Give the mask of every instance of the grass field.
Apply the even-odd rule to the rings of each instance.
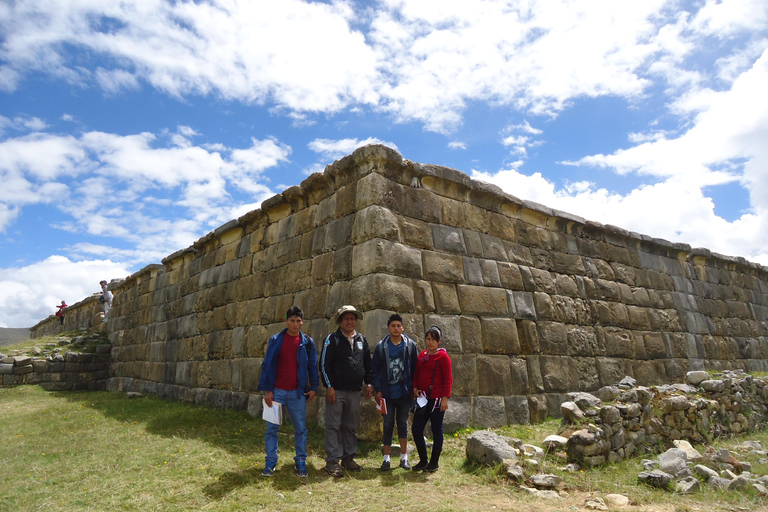
[[[279,470],[272,479],[259,476],[264,462],[264,423],[241,412],[224,411],[148,398],[127,399],[123,393],[93,392],[48,393],[33,385],[0,390],[0,511],[51,510],[133,511],[346,510],[507,510],[543,512],[583,510],[586,498],[597,493],[622,493],[631,499],[629,510],[676,512],[722,510],[765,510],[767,505],[752,492],[718,492],[707,489],[695,495],[684,497],[640,486],[635,482],[641,461],[635,460],[583,473],[567,474],[555,469],[564,463],[553,459],[545,469],[565,476],[568,496],[560,500],[545,500],[527,495],[505,481],[494,468],[478,468],[467,463],[464,455],[466,431],[448,437],[439,472],[429,475],[396,469],[388,473],[379,472],[379,444],[361,443],[358,461],[366,468],[362,473],[335,480],[323,472],[322,431],[310,429],[309,454],[310,478],[298,479],[292,470],[293,431],[287,426],[281,429]],[[543,425],[510,427],[502,432],[536,443],[557,430],[556,420]],[[768,435],[764,433],[747,436],[768,446]],[[768,472],[756,459],[749,459],[759,474]]]

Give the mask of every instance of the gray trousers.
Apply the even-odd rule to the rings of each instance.
[[[331,404],[326,401],[325,408],[325,446],[327,462],[337,461],[355,457],[357,453],[357,446],[358,440],[356,434],[360,413],[360,391],[337,391],[335,404]]]

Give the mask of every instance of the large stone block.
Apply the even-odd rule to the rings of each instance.
[[[438,314],[458,314],[461,312],[456,287],[454,284],[439,283],[432,283],[432,290],[435,303],[435,309]]]
[[[503,426],[507,424],[506,415],[506,408],[503,396],[478,396],[473,399],[473,405],[472,426],[483,428],[491,428]]]
[[[453,378],[452,396],[473,396],[478,394],[478,378],[476,362],[476,356],[472,355],[462,355],[450,354],[452,364]]]
[[[527,396],[513,395],[504,397],[507,419],[507,424],[520,424],[524,425],[529,424],[531,420]]]
[[[432,231],[433,244],[436,250],[446,252],[457,254],[466,254],[467,250],[464,238],[463,230],[443,225],[431,225]]]
[[[624,377],[632,374],[632,366],[631,362],[625,360],[613,358],[597,357],[596,362],[600,386],[610,386],[618,384]]]
[[[449,407],[444,416],[443,425],[444,432],[448,433],[470,427],[472,416],[472,401],[471,397],[457,397],[449,399]]]
[[[509,313],[505,289],[497,288],[487,288],[478,286],[464,285],[459,285],[458,288],[459,301],[462,309],[462,313],[470,315],[507,316]]]
[[[384,309],[394,311],[408,311],[415,308],[415,300],[412,282],[408,279],[382,274],[370,274],[356,278],[350,283],[349,296],[349,301],[361,310]]]
[[[598,355],[598,343],[597,336],[593,327],[577,325],[570,325],[566,327],[567,346],[569,355],[586,356],[594,356]]]
[[[584,392],[594,391],[600,388],[600,384],[596,360],[594,357],[573,357],[572,360],[578,384],[579,391],[586,391]]]
[[[352,273],[353,277],[376,273],[385,273],[418,279],[422,278],[422,259],[420,251],[402,244],[382,239],[372,239],[361,244],[354,246],[352,253]]]
[[[501,286],[509,290],[520,291],[525,290],[521,272],[517,264],[501,261],[497,265]]]
[[[423,261],[422,265],[424,278],[433,281],[449,283],[464,283],[465,279],[464,274],[464,267],[463,260],[461,256],[435,252],[431,251],[422,251],[422,257]]]
[[[526,359],[528,375],[528,382],[529,392],[532,394],[544,393],[544,386],[541,369],[540,356],[536,355],[528,355]]]
[[[520,354],[520,343],[518,338],[517,327],[515,321],[509,318],[485,318],[481,318],[481,323],[483,346],[483,352],[487,354]]]
[[[420,249],[431,250],[435,247],[432,240],[432,231],[430,225],[424,222],[418,220],[405,217],[398,218],[400,230],[401,242],[406,245]]]
[[[476,360],[478,391],[479,395],[499,395],[503,396],[512,394],[512,379],[509,360],[507,356],[478,355]]]
[[[526,360],[524,358],[510,357],[509,361],[510,363],[510,369],[512,393],[516,395],[523,395],[529,393],[528,376],[528,368]]]
[[[352,229],[352,242],[358,244],[375,238],[379,238],[389,240],[396,242],[400,242],[400,233],[398,219],[389,209],[377,205],[373,205],[357,212]]]
[[[459,320],[461,333],[462,345],[464,353],[483,353],[482,336],[482,332],[480,320],[476,317],[470,316],[460,316]]]
[[[566,354],[568,349],[567,328],[565,324],[558,322],[538,321],[539,342],[542,353],[551,354]]]
[[[547,393],[562,393],[578,389],[578,381],[571,356],[540,356],[541,372],[544,388]]]

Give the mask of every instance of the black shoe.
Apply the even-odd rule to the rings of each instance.
[[[422,470],[425,472],[431,473],[435,472],[439,469],[439,465],[430,463],[426,465],[426,467]]]
[[[328,462],[324,469],[327,473],[336,478],[340,478],[344,476],[343,470],[339,464],[335,462]]]
[[[420,471],[424,469],[425,469],[428,464],[425,460],[420,460],[417,464],[412,467],[413,472],[414,471]]]
[[[358,472],[362,471],[362,467],[352,458],[342,460],[341,466],[346,470],[354,472]]]
[[[402,459],[401,458],[399,467],[404,469],[406,470],[410,470],[411,468],[411,466],[407,459]]]
[[[385,461],[384,460],[379,469],[382,471],[389,471],[391,467],[390,461],[388,460]]]

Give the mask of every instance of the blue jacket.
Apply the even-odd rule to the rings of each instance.
[[[319,381],[317,354],[313,340],[300,331],[300,344],[297,351],[298,373],[298,393],[303,394],[309,381],[311,391],[317,392]],[[278,358],[282,347],[285,333],[288,329],[284,329],[279,333],[273,336],[269,340],[262,366],[258,391],[273,391],[276,379]]]
[[[372,360],[373,386],[375,392],[382,392],[382,398],[389,398],[388,351],[388,344],[391,336],[387,335],[376,345],[373,353]],[[405,388],[406,396],[410,396],[413,389],[413,374],[417,363],[418,349],[417,344],[404,333],[402,333],[402,343],[404,343],[404,365],[403,384]]]

